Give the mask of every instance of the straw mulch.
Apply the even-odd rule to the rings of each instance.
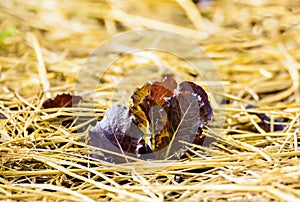
[[[120,1],[112,0],[87,1],[71,0],[58,1],[49,0],[37,1],[5,0],[0,2],[0,68],[1,72],[0,101],[0,200],[9,201],[199,201],[300,201],[299,125],[300,105],[299,85],[300,59],[300,0],[258,0],[252,1],[232,0],[207,1],[198,8],[188,1],[174,0],[155,1],[139,0]],[[77,74],[85,63],[90,53],[102,42],[117,34],[139,28],[154,28],[165,29],[179,33],[195,41],[203,47],[218,69],[228,104],[226,106],[214,103],[215,114],[226,114],[225,122],[218,127],[209,127],[204,130],[205,134],[219,138],[210,148],[194,151],[195,156],[185,161],[158,161],[148,162],[138,161],[133,164],[115,164],[90,158],[89,154],[95,151],[86,144],[87,130],[91,128],[96,119],[101,120],[106,109],[111,105],[110,99],[115,89],[115,84],[130,68],[134,68],[139,62],[153,64],[152,59],[146,56],[136,57],[125,57],[116,62],[97,87],[97,99],[93,102],[88,101],[82,106],[82,112],[74,111],[70,108],[61,108],[43,109],[42,104],[45,100],[60,93],[72,93],[77,79]],[[270,131],[266,132],[259,125],[260,119],[251,112],[264,113],[270,117]],[[164,54],[154,52],[156,59],[176,68],[181,68],[178,62],[170,59]],[[274,131],[275,118],[285,119],[286,126],[284,130]],[[136,83],[132,82],[126,92],[132,92],[137,86],[137,82],[144,83],[149,79],[138,75]],[[72,121],[73,115],[83,117],[83,123],[63,125],[63,121]],[[179,73],[186,79],[197,82],[197,78],[180,69]],[[259,108],[245,110],[247,104],[255,105]],[[97,114],[92,120],[88,119],[91,114]]]

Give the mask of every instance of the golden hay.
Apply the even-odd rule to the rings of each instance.
[[[300,12],[298,0],[258,0],[246,2],[241,0],[215,0],[206,5],[200,3],[198,9],[191,1],[175,0],[152,1],[142,0],[117,1],[113,0],[86,1],[72,0],[47,0],[37,1],[5,0],[0,2],[0,80],[0,157],[0,200],[9,201],[209,201],[300,201],[300,166],[299,135],[300,97],[299,93],[300,51]],[[225,107],[214,103],[215,114],[226,113],[225,123],[213,128],[208,127],[204,132],[208,136],[218,137],[218,141],[213,143],[212,147],[197,151],[192,151],[196,156],[184,161],[158,161],[146,162],[139,160],[132,164],[124,164],[118,165],[90,158],[89,154],[96,151],[86,144],[87,131],[96,119],[100,119],[113,101],[118,101],[121,97],[114,97],[116,85],[128,71],[134,69],[140,63],[147,65],[154,64],[152,59],[147,56],[135,57],[128,55],[115,62],[96,87],[96,101],[83,103],[80,107],[81,111],[64,108],[43,109],[42,104],[45,100],[59,93],[73,93],[78,73],[85,63],[91,52],[106,40],[117,34],[140,28],[153,28],[164,29],[181,34],[197,42],[205,51],[215,64],[221,76],[226,98],[230,102]],[[162,53],[153,51],[152,56],[163,65],[172,67],[185,79],[201,83],[198,77],[181,61]],[[264,113],[271,117],[271,126],[276,118],[286,118],[288,122],[287,127],[282,131],[265,132],[258,124],[259,119],[252,112]],[[127,96],[139,85],[149,80],[141,74],[129,77],[127,86],[119,86]],[[62,121],[72,120],[73,115],[85,118],[81,124],[62,126]],[[167,72],[158,68],[149,73],[155,79]],[[258,105],[255,109],[244,109],[247,104]],[[173,177],[182,175],[182,182],[176,182]],[[187,172],[194,169],[208,169],[202,172]],[[95,77],[101,76],[96,67],[90,71],[95,71]],[[81,78],[83,83],[89,84],[89,78]],[[123,105],[129,100],[121,100]]]

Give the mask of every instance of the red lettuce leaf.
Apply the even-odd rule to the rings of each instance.
[[[178,87],[176,93],[167,100],[164,107],[166,109],[168,118],[163,130],[156,134],[155,139],[155,149],[158,153],[158,158],[166,158],[180,149],[185,146],[179,141],[192,142],[198,144],[202,143],[204,139],[204,135],[202,135],[202,129],[208,122],[213,116],[213,112],[209,102],[208,97],[205,91],[199,86],[191,82],[183,81]]]
[[[148,128],[155,128],[165,122],[166,116],[163,112],[159,113],[165,103],[165,99],[173,95],[174,91],[177,86],[177,82],[175,80],[172,75],[167,75],[162,82],[155,82],[151,83],[151,82],[146,83],[143,87],[137,88],[131,97],[132,101],[132,105],[130,107],[130,112],[135,116],[135,121],[138,125],[140,127],[146,132]]]
[[[129,112],[128,108],[120,105],[116,105],[106,111],[105,115],[101,121],[97,123],[97,125],[89,131],[89,145],[90,145],[124,155],[136,157],[136,151],[139,140],[143,135],[143,132],[137,127],[133,121],[132,116]],[[110,159],[114,162],[119,163],[124,163],[130,161],[125,157],[119,156],[107,153],[105,155],[106,159]]]
[[[46,110],[46,108],[59,108],[68,107],[72,107],[73,104],[78,104],[82,99],[82,97],[80,96],[73,95],[62,93],[64,94],[59,94],[53,99],[51,98],[47,100],[43,103],[43,106]]]
[[[271,132],[271,127],[272,127],[270,123],[271,123],[271,118],[265,114],[263,113],[248,112],[250,113],[248,114],[253,114],[257,116],[261,121],[257,124],[266,132]],[[283,119],[275,118],[274,121],[273,131],[283,131],[285,128],[287,124],[287,119]],[[250,109],[257,108],[257,107],[252,105],[248,105],[247,104],[246,109]]]

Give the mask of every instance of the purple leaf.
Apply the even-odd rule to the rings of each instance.
[[[139,139],[143,136],[143,132],[139,129],[133,121],[132,116],[129,112],[129,108],[119,105],[117,105],[107,110],[103,119],[93,128],[89,132],[89,144],[93,146],[121,154],[136,157],[136,150]],[[128,159],[123,157],[107,153],[105,156],[106,159],[110,158],[113,162],[120,163],[128,162]]]

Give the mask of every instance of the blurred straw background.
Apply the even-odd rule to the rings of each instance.
[[[1,0],[0,5],[0,185],[0,200],[7,201],[202,201],[300,201],[300,163],[299,157],[300,105],[299,85],[300,59],[300,0],[255,0],[251,1],[233,0],[200,1],[197,5],[187,0],[162,0],[158,1],[136,0],[121,1],[113,0],[61,0],[31,0],[27,1],[15,0]],[[97,117],[92,120],[87,120],[80,125],[63,125],[62,122],[73,118],[74,112],[69,108],[59,108],[43,109],[42,104],[45,100],[60,93],[73,93],[78,74],[92,51],[105,41],[119,33],[140,28],[153,28],[164,29],[178,33],[197,42],[205,51],[215,64],[222,79],[226,100],[226,106],[215,104],[214,108],[216,113],[226,113],[225,123],[218,128],[207,128],[203,133],[220,138],[209,148],[204,148],[211,156],[206,156],[204,150],[194,151],[196,156],[184,161],[162,161],[146,162],[138,161],[133,165],[118,165],[90,158],[88,154],[94,151],[86,143],[87,130],[95,119],[101,119],[105,111],[110,105],[115,83],[130,69],[134,69],[138,63],[153,64],[153,59],[146,56],[136,57],[126,56],[114,63],[110,70],[97,86],[97,99],[83,104],[86,113],[76,115],[88,116],[95,113]],[[168,55],[154,52],[156,59],[167,66],[172,66],[185,79],[197,82],[197,77],[181,63],[168,58]],[[264,113],[270,117],[270,131],[265,131],[260,126],[258,117],[252,113]],[[286,126],[284,130],[274,132],[274,119],[284,119]],[[147,78],[136,76],[137,82],[146,83]],[[131,93],[138,84],[131,83],[132,88],[124,89]],[[245,109],[247,104],[257,105],[255,109]],[[197,172],[193,169],[207,169],[202,172]],[[96,108],[88,108],[92,103]],[[158,70],[157,74],[164,74]]]

